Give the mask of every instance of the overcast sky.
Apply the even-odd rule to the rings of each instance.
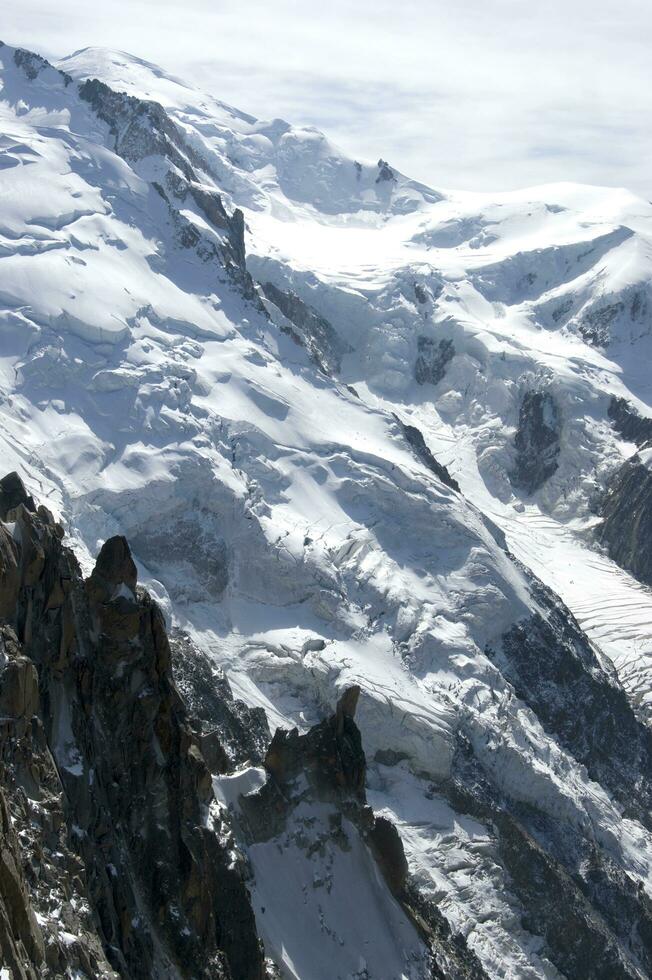
[[[91,44],[119,48],[156,62],[241,109],[263,117],[281,116],[295,123],[317,125],[354,156],[371,159],[384,158],[404,172],[435,186],[485,190],[510,189],[559,179],[627,186],[652,198],[652,0],[378,0],[110,0],[4,0],[0,14],[0,39],[34,49],[52,58]]]

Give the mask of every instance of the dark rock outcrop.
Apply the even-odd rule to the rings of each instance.
[[[360,688],[354,687],[346,691],[338,703],[335,715],[314,726],[304,735],[300,735],[297,729],[290,731],[277,729],[265,757],[264,765],[273,778],[267,785],[283,786],[292,782],[301,774],[306,776],[316,799],[330,800],[350,797],[362,801],[364,797],[366,763],[360,732],[354,720],[355,708]]]
[[[240,798],[249,840],[269,840],[281,831],[295,807],[304,800],[333,804],[348,815],[357,813],[365,807],[365,784],[366,762],[360,733],[353,716],[360,689],[352,688],[345,692],[337,706],[336,713],[314,726],[304,735],[297,730],[276,729],[262,764],[271,777],[256,794]]]
[[[652,550],[650,546],[652,531],[652,472],[636,454],[624,463],[610,479],[606,492],[600,503],[600,510],[603,521],[597,530],[597,539],[605,545],[611,558],[619,565],[630,572],[643,583],[652,586]]]
[[[271,737],[266,716],[263,708],[251,708],[241,701],[234,698],[228,680],[222,671],[179,630],[174,630],[170,637],[173,672],[176,684],[188,709],[191,727],[197,738],[207,763],[213,773],[222,773],[247,764],[262,765]]]
[[[296,729],[291,731],[277,730],[264,760],[270,778],[257,793],[240,798],[245,830],[250,841],[280,840],[294,812],[306,802],[328,804],[332,809],[329,818],[331,842],[348,846],[342,831],[342,818],[346,818],[355,828],[369,849],[387,886],[430,951],[429,977],[433,980],[487,980],[482,967],[461,936],[453,934],[444,917],[435,904],[424,897],[410,876],[402,841],[394,824],[386,817],[376,816],[367,804],[365,786],[366,762],[361,735],[354,718],[360,690],[354,686],[344,692],[337,704],[335,713],[314,726],[302,736]],[[303,847],[323,849],[325,843],[322,836],[311,842],[306,839],[307,829],[304,825],[299,836]]]
[[[277,307],[289,323],[289,327],[282,328],[292,336],[295,341],[305,347],[312,358],[325,373],[333,374],[340,370],[342,356],[351,349],[340,337],[330,322],[306,303],[295,293],[289,290],[282,290],[269,281],[260,285],[266,299]]]
[[[117,977],[106,958],[88,898],[88,883],[71,828],[67,822],[67,801],[43,726],[38,674],[33,661],[25,655],[12,627],[0,625],[0,954],[2,963],[16,980],[38,980],[69,975],[71,971],[105,980]]]
[[[408,872],[408,865],[400,836],[394,824],[385,817],[379,816],[374,819],[373,825],[369,832],[368,837],[372,851],[391,892],[396,896],[400,896],[407,884]]]
[[[135,599],[135,591],[137,583],[137,570],[131,554],[127,540],[122,536],[115,536],[105,542],[100,550],[95,566],[87,583],[87,592],[92,603],[107,603],[114,599],[121,586],[125,586],[131,595],[126,598]]]
[[[258,793],[242,799],[243,820],[249,840],[267,840],[283,828],[300,802],[329,804],[332,814],[325,831],[347,851],[343,817],[358,830],[387,885],[432,952],[432,977],[483,980],[484,974],[460,937],[452,936],[444,918],[411,882],[400,836],[389,819],[374,816],[365,795],[366,759],[355,717],[359,688],[347,689],[333,714],[306,733],[278,731],[270,743],[264,714],[235,700],[225,679],[183,633],[175,632],[169,642],[159,608],[137,584],[137,570],[125,537],[113,537],[104,543],[91,576],[84,581],[74,556],[62,543],[62,531],[44,507],[32,512],[21,502],[8,513],[15,531],[0,523],[0,571],[3,625],[0,629],[0,823],[4,828],[0,867],[0,949],[20,980],[53,979],[73,970],[104,980],[144,980],[148,977],[262,980],[265,968],[245,881],[245,868],[225,814],[214,803],[210,771],[229,772],[236,766],[262,762],[271,777]],[[12,826],[30,829],[18,839]]]
[[[650,297],[648,287],[634,284],[617,293],[600,295],[582,311],[577,321],[577,327],[584,340],[596,347],[608,347],[610,343],[628,338],[634,340],[650,331]]]
[[[184,138],[184,134],[159,103],[114,91],[96,77],[78,84],[78,95],[108,127],[115,152],[132,165],[149,156],[162,156],[170,166],[163,183],[152,180],[151,185],[167,204],[178,244],[182,247],[195,249],[204,262],[214,262],[223,269],[248,300],[260,305],[251,277],[246,268],[244,214],[237,207],[229,216],[219,193],[206,190],[201,171],[211,170],[209,165]],[[37,54],[16,48],[13,59],[31,83],[46,68],[57,74],[66,89],[74,81],[69,75],[55,68]],[[217,245],[213,236],[204,234],[200,222],[194,223],[177,207],[178,202],[194,205],[209,224],[220,233],[221,243]]]
[[[625,313],[625,304],[619,300],[599,307],[592,308],[585,312],[578,323],[578,329],[584,340],[596,347],[607,347],[611,339],[613,324]]]
[[[541,811],[498,793],[491,777],[484,772],[468,742],[460,738],[453,768],[453,778],[443,790],[455,809],[473,816],[493,828],[497,850],[506,872],[508,886],[523,906],[522,925],[533,934],[543,938],[541,951],[565,977],[585,977],[600,980],[638,980],[649,975],[652,964],[652,903],[633,880],[609,867],[592,841],[580,835],[570,833],[567,823],[550,818]]]
[[[652,903],[638,883],[624,873],[589,834],[570,832],[567,821],[497,790],[494,776],[483,771],[470,745],[462,739],[456,755],[451,782],[446,791],[453,806],[479,818],[495,829],[497,847],[514,891],[524,907],[523,926],[546,940],[545,954],[565,976],[632,978],[650,975],[652,968]],[[535,579],[530,587],[539,612],[512,627],[503,637],[502,650],[486,650],[516,694],[536,715],[544,729],[587,770],[589,777],[604,788],[626,818],[636,820],[649,829],[652,800],[652,732],[638,717],[614,674],[606,672],[574,618],[557,597]]]
[[[396,181],[396,175],[387,162],[380,158],[377,165],[378,167],[378,175],[375,182],[379,183],[391,181]]]
[[[73,553],[62,544],[62,531],[44,507],[33,513],[21,502],[7,514],[16,527],[15,538],[0,524],[2,631],[0,635],[0,820],[7,829],[9,811],[22,831],[20,851],[6,828],[0,871],[0,922],[4,921],[3,955],[33,964],[33,970],[15,976],[54,978],[76,969],[88,976],[135,978],[165,977],[258,980],[264,976],[263,959],[241,866],[235,861],[231,833],[214,801],[210,775],[171,671],[171,652],[161,612],[147,593],[137,587],[135,565],[124,537],[105,541],[91,577],[84,582]]]
[[[396,415],[394,417],[401,427],[402,432],[418,459],[447,486],[459,493],[460,487],[456,480],[452,477],[445,466],[438,462],[428,447],[420,430],[414,426],[401,422]]]
[[[28,494],[22,480],[15,471],[8,474],[0,480],[0,520],[7,521],[9,512],[23,503],[30,512],[35,512],[36,508],[32,496]]]
[[[41,56],[33,52],[19,48],[18,47],[14,52],[14,62],[18,68],[22,69],[29,80],[34,81],[44,69],[51,67],[49,63]],[[64,75],[68,84],[71,80],[68,76]]]
[[[253,283],[246,268],[244,234],[244,215],[236,208],[232,215],[228,214],[218,193],[206,191],[199,173],[208,166],[184,139],[182,133],[160,104],[113,91],[110,87],[97,79],[88,79],[79,86],[79,95],[109,127],[115,152],[132,165],[148,156],[159,155],[166,159],[170,166],[164,185],[158,181],[152,185],[167,204],[180,246],[195,249],[204,262],[217,260],[240,287],[246,298],[256,300]],[[213,227],[222,233],[222,244],[218,247],[211,237],[204,235],[200,227],[182,214],[178,205],[192,202]]]
[[[633,442],[641,448],[647,447],[652,441],[652,418],[641,416],[635,408],[622,398],[611,397],[608,409],[608,416],[617,432],[627,440]]]
[[[415,380],[422,385],[428,383],[434,385],[438,384],[444,377],[449,363],[455,355],[455,348],[453,342],[449,339],[441,339],[438,344],[431,338],[424,336],[419,336],[417,342],[417,358],[415,364]],[[425,293],[422,300],[417,293],[418,302],[425,302]]]
[[[558,407],[551,393],[547,391],[532,390],[526,392],[520,405],[518,427],[515,435],[516,465],[510,476],[513,486],[530,494],[534,493],[555,473],[558,467],[557,457],[560,451],[561,419]]]
[[[623,808],[623,812],[652,829],[652,731],[637,718],[626,694],[614,675],[609,675],[599,663],[589,642],[570,612],[556,596],[540,582],[534,581],[532,587],[533,598],[541,609],[529,619],[514,625],[503,637],[502,652],[488,651],[520,698],[531,707],[546,730],[586,768],[590,777],[607,789]]]
[[[18,562],[19,558],[18,546],[6,527],[0,522],[0,620],[8,619],[14,615],[21,583],[20,571]]]

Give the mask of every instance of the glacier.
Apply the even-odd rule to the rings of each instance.
[[[650,465],[644,449],[612,424],[615,400],[650,419],[652,204],[624,190],[561,184],[493,195],[430,189],[401,175],[390,163],[350,160],[316,130],[254,119],[131,55],[90,47],[53,65],[5,44],[0,53],[0,457],[62,523],[86,573],[106,538],[127,536],[143,583],[166,615],[226,675],[237,698],[264,711],[270,726],[309,732],[353,684],[361,690],[356,717],[367,757],[368,803],[399,829],[414,887],[438,908],[489,978],[644,977],[652,971],[652,735],[652,594],[599,539],[604,497],[628,459]],[[349,843],[328,853],[334,891],[308,883],[325,868],[296,843],[298,825],[329,826],[323,801],[300,802],[284,842],[239,841],[251,864],[253,905],[265,949],[283,978],[427,977],[423,943],[375,873],[355,827],[344,826]],[[254,763],[214,779],[219,807],[235,815],[265,777]],[[567,942],[558,910],[581,938]]]

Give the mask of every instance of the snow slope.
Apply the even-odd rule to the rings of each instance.
[[[369,760],[372,804],[401,828],[411,870],[493,977],[559,977],[553,945],[537,932],[505,867],[492,823],[456,809],[441,786],[453,777],[459,740],[469,744],[499,795],[573,828],[652,897],[652,845],[639,813],[624,816],[622,804],[516,693],[495,652],[512,626],[547,608],[533,593],[528,568],[562,598],[643,714],[652,703],[652,596],[592,543],[593,499],[616,464],[634,451],[607,422],[609,398],[622,397],[650,416],[648,307],[652,206],[623,191],[562,185],[491,197],[431,191],[380,164],[350,161],[316,131],[254,120],[127,54],[87,49],[62,60],[59,71],[5,47],[0,50],[0,446],[5,470],[16,469],[63,520],[76,547],[89,557],[111,533],[127,534],[144,580],[172,618],[224,667],[238,696],[266,709],[271,725],[306,727],[318,720],[345,686],[361,684],[359,722]],[[288,903],[258,925],[285,977],[352,976],[355,929],[332,912],[329,927],[343,939],[336,974],[326,972],[337,947],[327,929],[310,931],[310,948],[322,972],[307,973],[300,899],[308,870],[297,856]],[[557,472],[531,496],[514,486],[514,436],[523,395],[529,389],[551,391],[563,420]],[[78,81],[98,77],[116,92],[161,104],[173,129],[151,142],[132,103],[122,103],[114,123],[79,92]],[[272,844],[250,849],[257,897],[269,907],[279,857]],[[233,228],[214,220],[217,193],[228,215],[242,209],[250,289],[234,261]],[[462,490],[447,485],[409,439],[405,425],[416,426]],[[368,859],[355,840],[347,867],[364,904],[376,902],[357,867]],[[272,299],[268,284],[302,300],[302,327]],[[414,374],[418,357],[454,350],[425,383]],[[380,979],[388,956],[381,947],[354,967]],[[326,374],[321,365],[335,352],[339,370]],[[405,924],[384,908],[396,936]]]

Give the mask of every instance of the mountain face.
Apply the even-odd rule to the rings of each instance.
[[[652,660],[650,408],[652,205],[622,191],[565,184],[496,196],[436,192],[405,177],[384,159],[370,165],[346,157],[318,131],[255,120],[130,55],[88,48],[53,65],[5,44],[0,49],[0,939],[3,977],[391,980],[517,978],[644,978],[652,975]]]

